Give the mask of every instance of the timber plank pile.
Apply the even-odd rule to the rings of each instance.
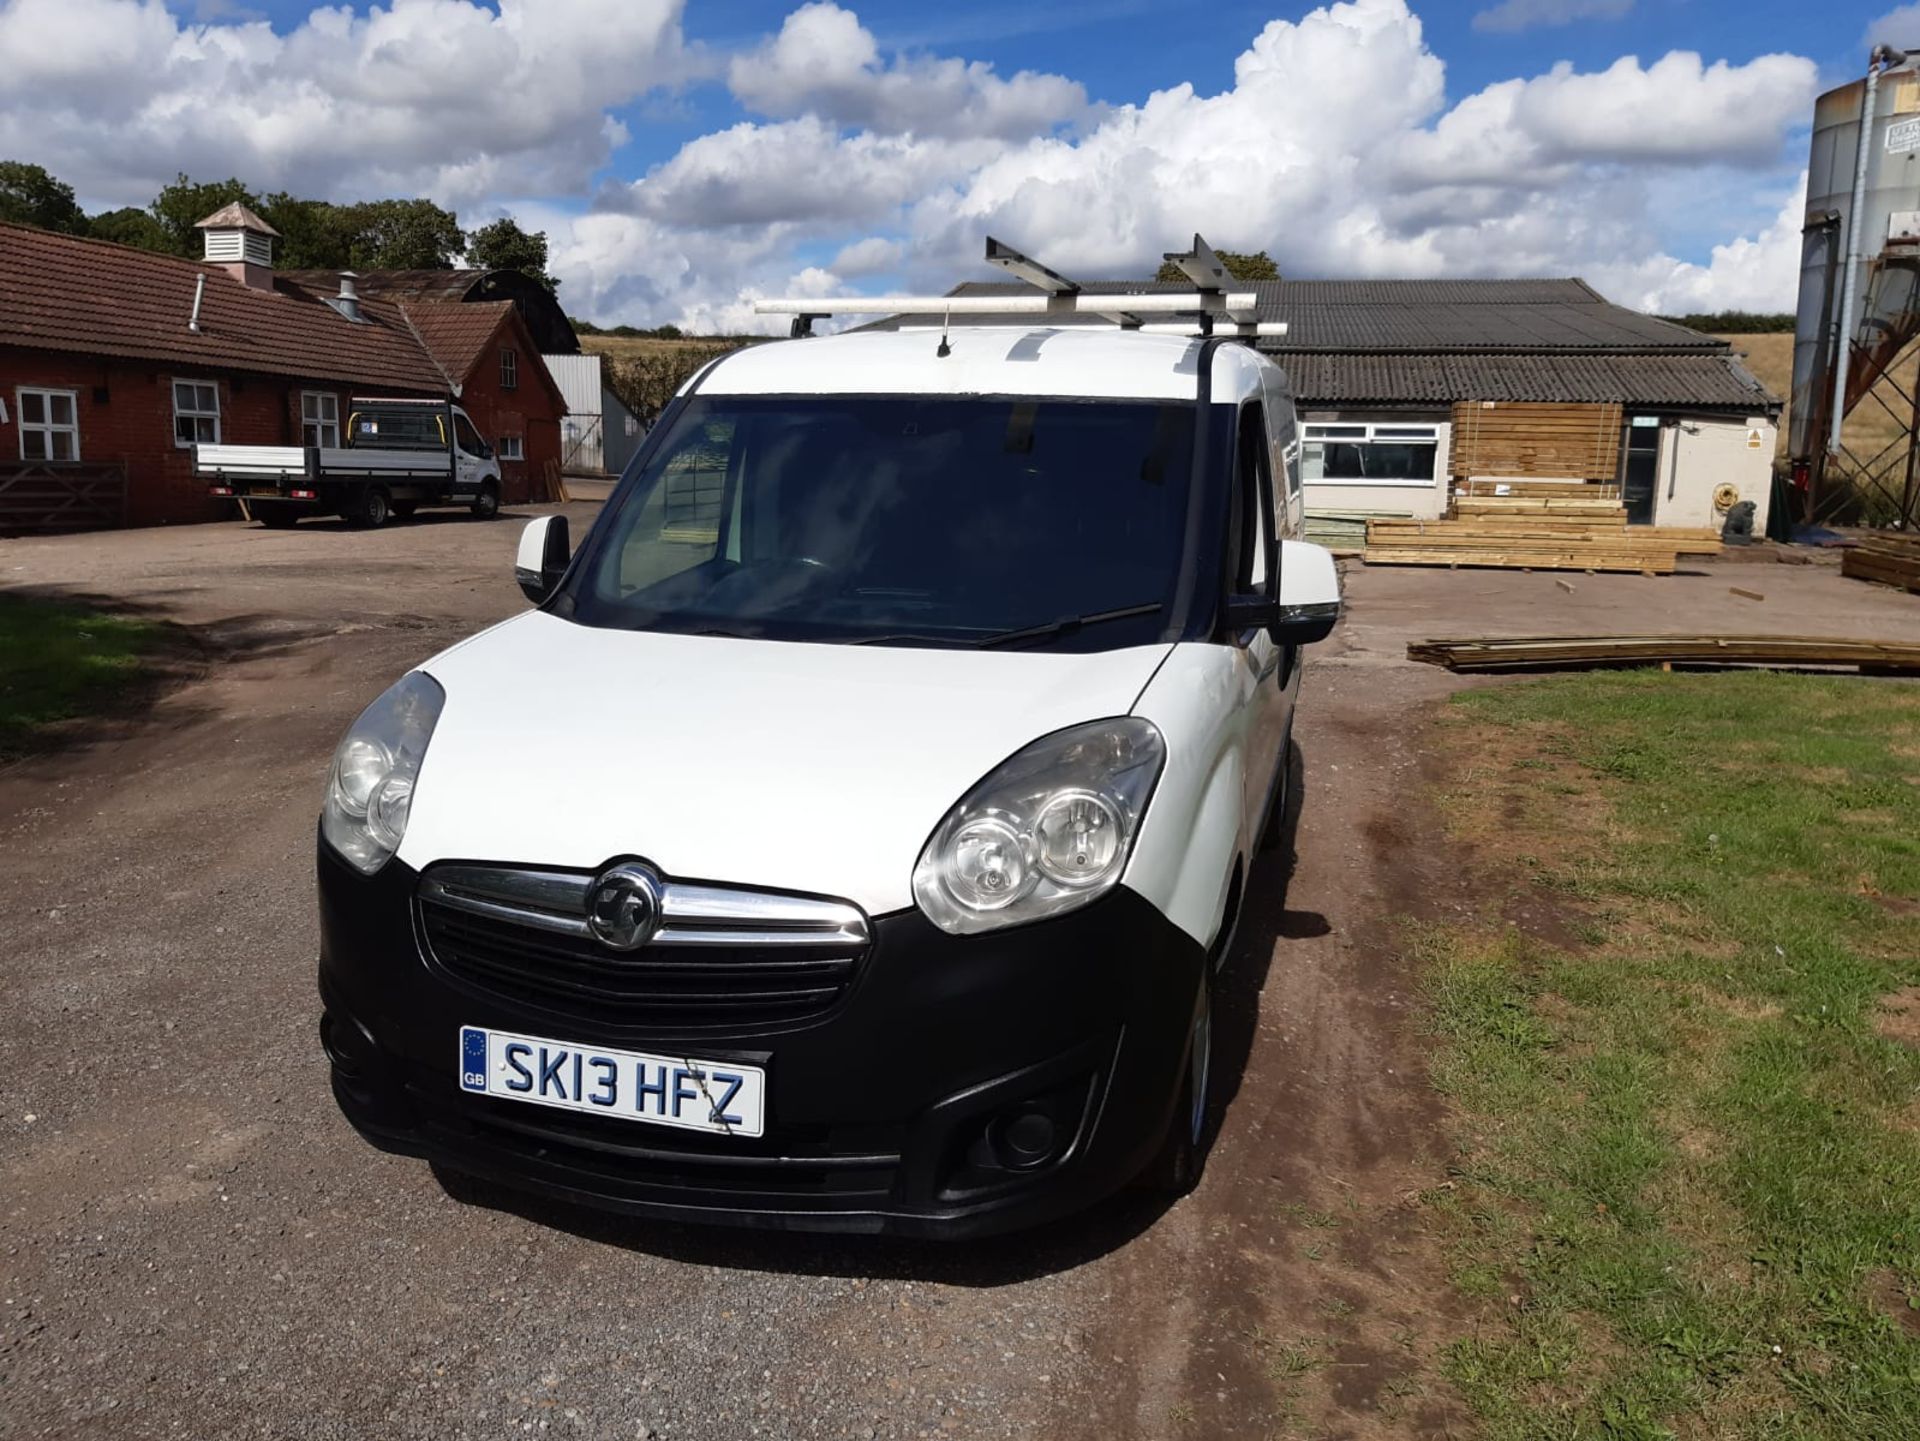
[[[1920,535],[1883,532],[1867,536],[1859,546],[1844,551],[1842,555],[1842,574],[1848,577],[1877,582],[1920,594]]]
[[[1368,522],[1365,559],[1368,564],[1425,565],[1672,574],[1681,554],[1719,554],[1719,534],[1710,528],[1688,529],[1629,526],[1624,508],[1614,495],[1586,494],[1577,486],[1558,486],[1537,491],[1532,485],[1511,487],[1508,495],[1457,494],[1447,518],[1439,520],[1379,520]]]
[[[1855,667],[1867,673],[1920,672],[1920,644],[1840,638],[1777,636],[1670,635],[1662,636],[1568,636],[1438,639],[1408,644],[1408,659],[1438,665],[1457,672],[1473,672],[1657,665],[1735,665],[1781,667]]]

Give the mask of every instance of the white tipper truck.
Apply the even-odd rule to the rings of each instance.
[[[390,516],[410,516],[418,506],[467,506],[479,518],[491,518],[500,509],[501,473],[493,451],[461,407],[448,401],[359,397],[351,401],[344,446],[295,446],[199,444],[194,447],[194,474],[208,483],[210,495],[244,502],[247,513],[267,527],[288,527],[304,515],[339,515],[367,528],[383,525]]]

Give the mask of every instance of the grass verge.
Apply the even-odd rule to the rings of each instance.
[[[156,649],[164,629],[154,622],[109,614],[78,604],[0,594],[0,758],[12,757],[29,748],[38,732],[48,724],[96,711],[108,705],[143,673],[145,659]]]
[[[1447,1241],[1454,1284],[1483,1303],[1481,1324],[1449,1350],[1447,1371],[1490,1438],[1920,1437],[1920,892],[1920,685],[1760,674],[1695,677],[1613,672],[1470,692],[1456,699],[1439,731],[1457,777],[1442,801],[1451,829],[1474,848],[1496,892],[1486,919],[1420,931],[1439,1044],[1432,1073],[1456,1112],[1454,1181],[1427,1197]]]

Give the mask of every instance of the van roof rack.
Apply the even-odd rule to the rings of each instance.
[[[1031,294],[772,298],[756,301],[756,313],[792,315],[790,334],[795,338],[810,336],[814,321],[839,316],[937,316],[1026,325],[1035,319],[1070,318],[1150,333],[1245,338],[1287,335],[1287,322],[1257,322],[1255,293],[1227,290],[1232,278],[1212,248],[1196,233],[1191,250],[1164,256],[1195,284],[1192,291],[1136,291],[1091,293],[1072,280],[990,236],[986,241],[985,259],[1033,287]]]

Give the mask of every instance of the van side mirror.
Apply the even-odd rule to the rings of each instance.
[[[1342,603],[1338,570],[1332,554],[1321,545],[1285,539],[1281,542],[1278,613],[1269,628],[1275,643],[1285,645],[1307,645],[1326,639],[1340,618]]]
[[[564,516],[542,516],[530,522],[521,535],[515,561],[515,579],[525,595],[536,604],[541,604],[550,596],[564,575],[570,559],[569,524]]]

